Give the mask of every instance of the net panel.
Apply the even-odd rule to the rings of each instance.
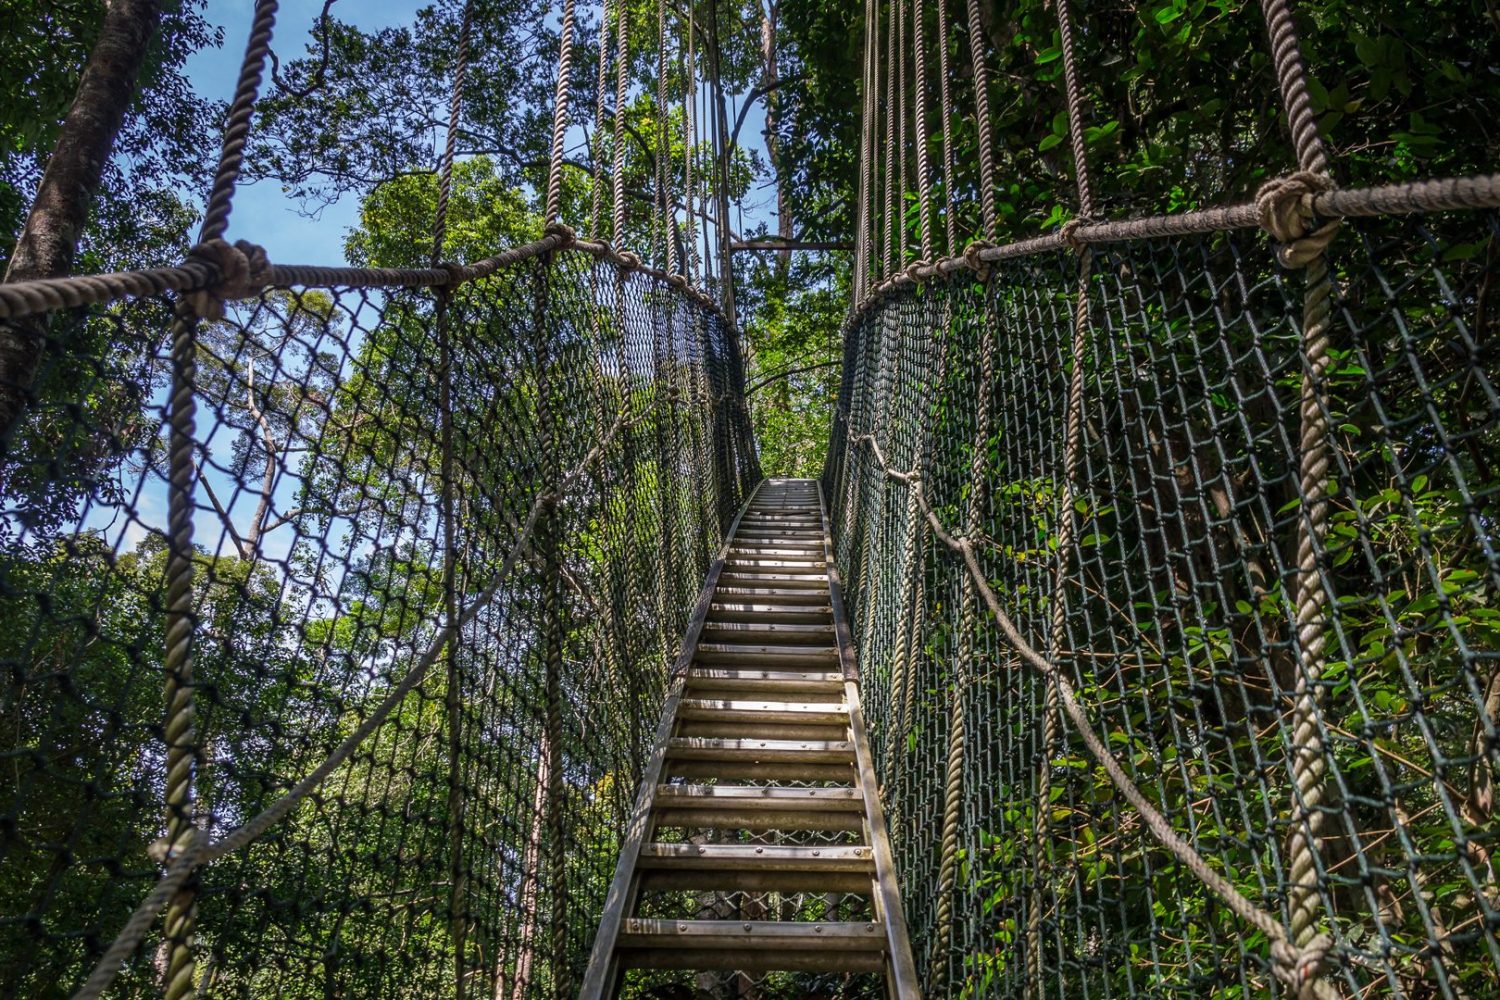
[[[201,837],[219,839],[268,808],[376,714],[425,656],[432,665],[328,777],[248,847],[221,857],[195,874],[197,988],[221,996],[436,995],[571,996],[580,979],[664,695],[667,671],[704,572],[759,471],[742,402],[743,375],[735,336],[718,315],[662,281],[569,251],[522,260],[443,295],[426,289],[272,288],[198,327],[194,493],[194,823]],[[47,333],[71,345],[4,457],[5,501],[0,516],[0,645],[5,786],[0,828],[0,994],[65,997],[77,987],[163,871],[165,585],[167,341],[171,302],[147,298],[47,318]],[[158,932],[139,947],[117,977],[116,995],[159,995],[167,957]],[[461,620],[456,642],[442,643],[446,621]]]
[[[1046,743],[1047,689],[978,600],[960,556],[934,536],[912,486],[886,472],[914,472],[939,524],[973,540],[986,581],[1027,642],[1059,665],[1112,756],[1185,841],[1245,896],[1284,924],[1290,880],[1286,847],[1294,813],[1292,704],[1297,671],[1294,637],[1302,278],[1281,268],[1262,234],[1223,233],[1094,247],[1085,352],[1071,356],[1078,255],[1066,250],[1000,263],[984,283],[968,274],[891,293],[848,328],[843,386],[825,479],[913,946],[932,993],[955,996],[1283,996],[1263,935],[1239,919],[1153,836],[1064,719],[1057,740]],[[1334,941],[1335,981],[1349,996],[1480,997],[1500,987],[1500,889],[1495,872],[1494,774],[1500,706],[1495,599],[1500,576],[1494,533],[1499,408],[1494,290],[1500,226],[1493,212],[1347,223],[1331,251],[1337,318],[1326,411],[1334,432],[1333,513],[1317,575],[1329,597],[1329,662],[1319,682],[1327,774],[1314,876]],[[1084,396],[1067,572],[1056,579],[1068,380],[1083,365]],[[957,807],[953,848],[943,845],[945,804]],[[980,362],[986,329],[995,346],[992,378]],[[1054,642],[1052,616],[1061,607],[1064,629]]]

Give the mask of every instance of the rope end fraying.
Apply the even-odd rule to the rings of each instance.
[[[271,267],[265,248],[243,240],[232,243],[217,238],[200,242],[188,251],[188,259],[209,265],[216,270],[219,279],[208,287],[185,294],[184,299],[200,318],[214,321],[223,320],[225,300],[255,297],[269,282]]]
[[[1335,218],[1313,229],[1317,217],[1314,202],[1315,197],[1334,188],[1334,182],[1325,174],[1308,171],[1299,171],[1267,181],[1256,193],[1255,203],[1259,212],[1261,226],[1278,241],[1277,257],[1283,266],[1292,269],[1304,268],[1325,251],[1339,229],[1342,220]]]
[[[1322,977],[1330,968],[1334,942],[1329,934],[1321,933],[1301,947],[1284,940],[1274,942],[1271,947],[1273,972],[1277,979],[1284,983],[1298,1000],[1323,1000],[1339,995]]]

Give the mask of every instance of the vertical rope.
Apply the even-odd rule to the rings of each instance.
[[[437,267],[443,255],[451,193],[453,168],[469,52],[472,16],[472,2],[465,2],[462,14],[451,91],[444,150],[441,156],[437,180],[437,198],[433,234],[432,266]]]
[[[594,141],[591,160],[592,165],[591,203],[588,227],[590,237],[597,240],[602,237],[603,168],[602,147],[608,83],[608,58],[611,35],[610,16],[615,6],[612,0],[603,0],[601,7],[599,32]]]
[[[979,597],[969,572],[961,573],[959,641],[950,696],[950,724],[945,775],[937,909],[929,992],[938,995],[947,981],[947,955],[951,947],[959,856],[959,833],[964,795],[964,767],[967,741],[965,703],[978,629]],[[964,537],[970,541],[981,535],[987,501],[989,441],[992,427],[991,398],[993,394],[995,352],[995,325],[992,312],[986,310],[981,324],[980,365],[974,436],[971,443],[969,490],[964,517]]]
[[[462,727],[461,677],[456,646],[459,638],[456,632],[445,648],[445,714],[449,765],[446,813],[449,832],[450,896],[449,930],[454,950],[455,993],[458,1000],[463,1000],[466,992],[464,969],[467,929],[465,914],[466,872],[463,858]],[[440,457],[440,515],[444,547],[442,583],[446,628],[454,629],[458,618],[456,578],[457,555],[453,472],[452,377],[453,355],[448,323],[452,286],[436,288],[434,322],[439,354],[438,386]],[[472,2],[466,2],[462,13],[451,90],[445,145],[439,165],[431,263],[436,268],[442,259],[446,237],[455,156],[469,52],[472,23]]]
[[[178,302],[172,332],[171,360],[172,384],[169,413],[167,615],[164,655],[164,742],[166,748],[164,794],[166,829],[161,861],[168,865],[192,847],[197,832],[193,822],[194,774],[198,753],[193,685],[193,642],[197,615],[193,595],[193,522],[197,475],[194,455],[196,431],[196,339],[198,318],[186,297]],[[206,205],[199,243],[222,239],[226,231],[279,6],[276,0],[258,0],[221,146],[220,160]],[[163,936],[168,953],[164,995],[167,1000],[185,1000],[195,995],[195,961],[192,948],[196,911],[196,878],[190,875],[171,896],[165,914]]]
[[[1073,37],[1073,25],[1069,0],[1056,0],[1070,137],[1075,167],[1075,181],[1079,198],[1079,213],[1084,219],[1093,216],[1095,209],[1087,163],[1082,118],[1083,97],[1077,74]]]
[[[684,267],[690,281],[695,281],[699,265],[696,241],[695,216],[696,204],[693,169],[696,134],[694,125],[696,93],[695,12],[690,2],[688,9],[687,37],[684,64],[684,83],[682,101],[684,148],[685,245],[687,256]],[[684,51],[680,42],[678,52]]]
[[[1288,874],[1287,905],[1290,941],[1305,948],[1319,937],[1323,918],[1318,876],[1318,846],[1326,817],[1321,807],[1326,791],[1327,761],[1322,729],[1321,678],[1326,665],[1327,595],[1319,569],[1327,531],[1330,448],[1325,389],[1326,377],[1330,365],[1332,290],[1325,250],[1339,226],[1336,220],[1308,234],[1314,221],[1305,196],[1314,189],[1331,187],[1328,158],[1308,96],[1306,73],[1288,0],[1262,0],[1281,94],[1301,174],[1259,196],[1268,227],[1284,245],[1281,256],[1284,265],[1306,267],[1301,347],[1305,367],[1300,395],[1299,482],[1302,516],[1298,520],[1295,612],[1298,668],[1294,697],[1290,754],[1294,795],[1292,825],[1288,838]]]
[[[568,117],[568,101],[571,82],[571,70],[576,0],[564,0],[561,28],[557,78],[554,101],[554,109],[544,219],[544,224],[549,227],[559,223],[564,146]]]
[[[976,122],[979,146],[981,207],[984,239],[993,243],[997,237],[997,216],[994,186],[994,155],[988,91],[988,72],[985,57],[978,0],[966,0],[969,49],[974,80],[976,104]]]
[[[952,134],[953,107],[950,99],[948,51],[949,47],[949,34],[946,10],[947,0],[933,0],[938,16],[938,42],[940,81],[940,97],[942,118],[944,215],[947,255],[955,255],[961,252],[957,244],[954,191],[956,173],[955,168]]]
[[[270,46],[279,4],[274,0],[257,0],[253,21],[222,143],[220,159],[206,207],[199,238],[199,243],[223,238],[229,219],[234,191],[243,162],[243,156]]]
[[[895,199],[897,240],[895,267],[898,271],[906,265],[907,231],[905,223],[905,196],[907,192],[907,151],[908,134],[907,127],[906,66],[908,49],[906,35],[906,0],[896,0],[894,33],[896,50],[895,72],[896,90],[897,140],[894,148],[896,157],[897,187]]]
[[[895,26],[886,21],[885,30],[885,227],[885,243],[882,248],[883,265],[880,269],[880,277],[889,277],[895,268]],[[886,3],[886,9],[892,9]]]
[[[861,116],[858,195],[856,215],[856,249],[854,265],[853,300],[855,305],[862,301],[866,292],[868,271],[870,192],[871,129],[872,111],[871,103],[872,77],[871,67],[873,40],[872,35],[873,0],[864,0],[863,21],[861,91]]]
[[[1057,550],[1048,655],[1055,663],[1064,645],[1069,607],[1065,597],[1076,530],[1075,512],[1077,471],[1081,442],[1084,359],[1090,328],[1089,289],[1093,252],[1087,245],[1075,244],[1078,254],[1078,270],[1073,317],[1073,334],[1070,352],[1072,362],[1064,413],[1064,458],[1059,492]],[[1032,858],[1031,904],[1028,911],[1029,982],[1039,997],[1044,991],[1042,976],[1041,925],[1047,884],[1050,879],[1051,756],[1061,737],[1058,690],[1054,677],[1045,680],[1044,723],[1038,770]],[[1077,73],[1070,0],[1056,0],[1064,84],[1080,216],[1087,219],[1095,210],[1089,177],[1083,129],[1083,98]]]
[[[616,248],[623,248],[625,235],[626,211],[624,183],[625,164],[624,121],[629,72],[628,39],[629,9],[624,0],[616,0],[615,6],[617,39],[615,49],[616,71],[616,85],[612,145],[612,242]]]
[[[922,259],[929,262],[935,259],[933,241],[931,173],[927,145],[928,136],[926,114],[927,92],[925,34],[922,2],[916,0],[912,4],[912,26],[914,57],[914,139],[916,150],[916,186],[919,198],[919,221]]]
[[[173,327],[171,354],[172,382],[169,423],[169,550],[167,570],[167,612],[164,666],[166,773],[165,780],[166,836],[160,863],[169,864],[192,847],[197,832],[193,822],[193,772],[198,753],[193,692],[193,642],[196,620],[193,596],[193,515],[195,511],[196,351],[197,318],[185,302],[179,302]],[[168,951],[164,993],[168,1000],[181,1000],[195,995],[192,937],[196,914],[196,879],[190,875],[168,901],[163,934]]]
[[[658,157],[657,172],[658,200],[662,230],[664,266],[669,274],[678,271],[673,234],[675,208],[670,192],[670,152],[669,106],[667,92],[666,1],[658,0],[658,55],[657,94],[658,132]]]

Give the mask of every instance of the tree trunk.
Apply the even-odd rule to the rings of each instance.
[[[519,902],[523,920],[512,985],[511,1000],[524,1000],[528,992],[534,963],[541,860],[541,844],[551,783],[551,744],[544,734],[540,745],[534,794],[532,826],[522,858],[522,875],[523,881]],[[496,1000],[504,1000],[502,986],[496,990]],[[503,976],[497,976],[497,985],[503,984]]]
[[[779,105],[778,89],[779,75],[776,46],[779,5],[772,0],[766,6],[763,14],[761,40],[763,71],[762,87],[766,88],[764,126],[763,136],[776,185],[777,199],[777,235],[784,241],[790,242],[794,236],[787,182],[782,165],[777,132]],[[778,273],[780,278],[786,280],[792,254],[790,250],[778,253]]]
[[[3,279],[9,282],[65,276],[69,273],[98,187],[126,114],[135,95],[139,73],[160,20],[160,0],[114,0],[108,6],[100,36],[83,71],[80,84],[38,188],[37,194]],[[0,323],[0,438],[4,437],[21,413],[40,363],[44,344],[36,322]]]

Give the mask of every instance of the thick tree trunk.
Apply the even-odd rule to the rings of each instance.
[[[69,272],[96,193],[119,132],[137,89],[137,80],[149,46],[160,22],[160,0],[111,0],[101,32],[82,75],[78,89],[40,183],[37,194],[3,279],[8,282],[64,276]],[[0,324],[0,440],[5,436],[21,412],[41,360],[44,343],[34,323]]]

